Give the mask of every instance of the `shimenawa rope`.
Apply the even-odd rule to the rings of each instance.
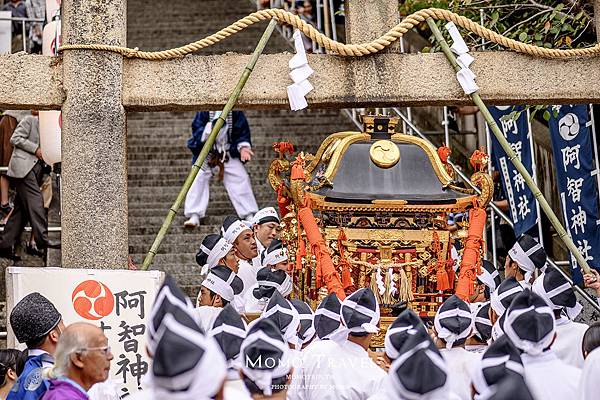
[[[166,50],[150,52],[119,46],[96,44],[74,44],[61,46],[59,51],[70,50],[96,50],[114,52],[129,58],[136,58],[148,60],[163,60],[181,57],[199,50],[213,45],[241,31],[254,24],[265,20],[276,19],[283,24],[287,24],[300,30],[308,37],[330,53],[342,56],[351,56],[358,57],[376,53],[386,48],[403,36],[404,34],[430,17],[436,20],[452,21],[458,26],[468,30],[487,40],[521,53],[547,58],[567,58],[597,55],[600,51],[600,44],[585,48],[573,49],[550,49],[520,42],[506,37],[482,26],[467,18],[447,10],[435,8],[429,8],[420,10],[406,17],[397,25],[380,37],[368,43],[358,44],[344,44],[330,39],[294,14],[280,9],[268,9],[255,12],[233,23],[227,27],[209,36],[181,47]]]

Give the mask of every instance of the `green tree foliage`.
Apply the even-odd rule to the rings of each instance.
[[[596,42],[592,13],[594,8],[591,3],[580,0],[567,0],[563,1],[541,0],[457,0],[451,1],[421,0],[400,1],[400,15],[407,15],[420,9],[434,7],[447,9],[469,18],[480,23],[483,17],[483,26],[516,40],[549,48],[565,49],[591,46]],[[493,43],[487,42],[473,34],[462,31],[468,45],[474,50],[498,50],[499,46]],[[431,35],[425,23],[417,27],[425,37]],[[438,25],[442,26],[446,23],[438,20]]]

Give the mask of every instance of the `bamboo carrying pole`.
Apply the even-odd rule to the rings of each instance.
[[[274,19],[270,21],[245,68],[241,75],[237,84],[223,109],[221,114],[213,126],[210,134],[201,150],[199,155],[185,181],[175,201],[171,207],[153,243],[151,248],[143,261],[142,270],[147,270],[151,264],[156,254],[191,186],[213,145],[217,135],[220,130],[225,123],[225,119],[236,103],[248,79],[273,32],[277,24],[277,20]]]
[[[478,107],[494,135],[497,139],[513,164],[524,179],[526,184],[532,191],[540,206],[547,216],[561,239],[576,259],[584,273],[590,273],[590,268],[586,260],[581,254],[564,228],[530,175],[503,135],[488,109],[477,92],[473,92],[470,96],[473,101]],[[456,58],[433,19],[427,18],[427,22],[435,37],[441,46],[443,52],[457,73],[461,69],[456,60]]]

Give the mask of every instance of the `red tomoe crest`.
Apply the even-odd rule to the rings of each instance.
[[[88,280],[81,283],[73,290],[72,297],[73,306],[78,315],[89,320],[99,320],[107,316],[113,311],[115,302],[113,294],[107,286],[99,281],[92,280]]]

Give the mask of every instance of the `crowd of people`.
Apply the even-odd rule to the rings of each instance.
[[[12,39],[11,48],[11,53],[16,53],[22,51],[26,51],[29,53],[38,54],[42,52],[42,43],[43,21],[46,16],[46,4],[45,0],[6,0],[0,1],[1,11],[10,11],[13,18],[36,20],[23,23],[22,21],[14,20],[11,25],[11,35]],[[23,41],[23,34],[27,35]]]
[[[204,276],[195,305],[167,275],[157,295],[146,326],[146,351],[152,363],[142,382],[143,390],[131,395],[131,399],[319,399],[453,399],[513,399],[522,400],[595,399],[600,389],[600,324],[586,325],[573,321],[582,309],[569,282],[554,268],[546,266],[545,250],[531,236],[523,235],[509,251],[503,280],[492,264],[485,262],[467,302],[453,294],[442,303],[431,325],[408,308],[398,309],[396,318],[386,331],[382,351],[371,351],[373,336],[380,331],[380,306],[371,288],[361,288],[341,300],[334,292],[323,298],[314,312],[305,301],[290,298],[292,286],[286,246],[277,238],[280,221],[275,208],[259,209],[251,223],[230,216],[225,219],[219,232],[204,237],[196,258]],[[40,293],[32,293],[16,304],[9,317],[16,339],[27,346],[26,355],[14,350],[0,351],[0,397],[12,400],[118,399],[119,393],[106,383],[113,355],[103,330],[86,322],[64,326],[60,312]],[[585,283],[600,296],[600,276],[596,271],[585,275]]]
[[[4,227],[0,239],[0,257],[18,261],[20,257],[16,250],[20,243],[21,235],[28,223],[31,227],[31,234],[25,248],[26,252],[31,255],[43,257],[45,249],[61,247],[59,242],[48,238],[48,211],[53,197],[51,173],[52,168],[44,162],[40,145],[39,121],[38,112],[34,110],[6,110],[0,119],[0,166],[7,167],[6,175],[0,175],[0,212],[3,216],[0,225]],[[10,204],[10,191],[11,187],[15,194]]]

